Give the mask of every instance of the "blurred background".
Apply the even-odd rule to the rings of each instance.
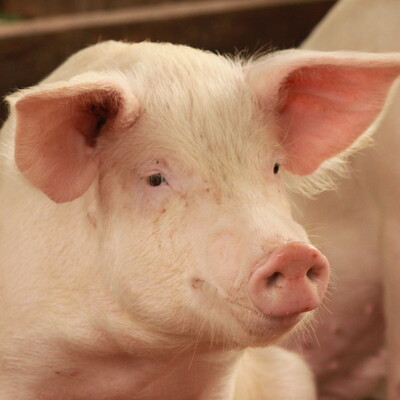
[[[34,84],[44,77],[71,54],[88,45],[107,39],[135,41],[149,40],[156,41],[165,41],[184,44],[221,53],[238,53],[251,54],[255,51],[295,47],[303,40],[334,4],[336,0],[136,0],[0,0],[0,96],[3,97],[14,90]],[[5,103],[0,103],[0,125],[7,115]]]

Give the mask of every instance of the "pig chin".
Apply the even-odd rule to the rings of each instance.
[[[280,339],[294,328],[298,324],[305,319],[303,312],[281,317],[268,316],[258,312],[249,311],[245,313],[236,309],[232,309],[231,312],[237,323],[241,332],[238,332],[237,337],[237,341],[239,345],[248,346],[262,346],[274,343]]]
[[[249,301],[240,301],[232,299],[228,296],[221,294],[213,285],[203,282],[197,282],[196,289],[198,296],[198,311],[204,310],[204,315],[207,319],[211,318],[213,335],[212,341],[213,345],[217,345],[221,341],[225,347],[229,346],[236,347],[263,346],[271,344],[277,341],[295,327],[300,321],[304,320],[305,313],[297,313],[284,316],[272,316],[266,315],[251,306]],[[220,335],[215,333],[220,331]]]

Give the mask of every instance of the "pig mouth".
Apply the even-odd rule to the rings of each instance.
[[[233,298],[227,293],[223,293],[210,283],[202,279],[196,278],[191,280],[192,288],[204,293],[209,298],[211,297],[215,299],[207,303],[214,308],[216,307],[221,311],[221,305],[225,312],[225,316],[230,315],[230,319],[235,337],[234,340],[240,346],[264,346],[275,342],[284,335],[294,328],[303,318],[305,313],[301,312],[282,316],[272,316],[264,314],[251,305],[245,296],[238,298]],[[217,305],[214,301],[217,300]]]
[[[225,301],[230,304],[232,313],[243,329],[249,332],[251,336],[266,336],[276,338],[289,331],[303,319],[304,313],[296,313],[283,316],[269,316],[247,306],[228,298],[224,298]]]

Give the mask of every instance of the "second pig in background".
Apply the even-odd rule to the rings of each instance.
[[[330,289],[326,308],[319,311],[314,335],[306,335],[290,345],[290,349],[298,349],[313,368],[317,378],[319,400],[357,400],[369,395],[378,399],[399,400],[400,394],[400,93],[397,88],[383,116],[371,130],[373,141],[371,145],[349,159],[347,178],[338,180],[336,190],[324,193],[313,200],[297,200],[300,222],[307,226],[309,235],[330,260],[334,278]],[[379,52],[400,52],[400,2],[396,0],[341,0],[301,47],[308,49],[331,51],[336,50],[349,50]],[[366,81],[362,84],[366,87],[374,83]]]

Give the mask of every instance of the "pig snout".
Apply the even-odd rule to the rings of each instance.
[[[328,285],[329,271],[329,264],[325,256],[314,247],[309,244],[301,242],[290,242],[274,250],[267,259],[260,263],[251,274],[249,281],[249,292],[250,298],[256,308],[261,311],[265,316],[280,317],[299,313],[315,309],[321,302]]]

